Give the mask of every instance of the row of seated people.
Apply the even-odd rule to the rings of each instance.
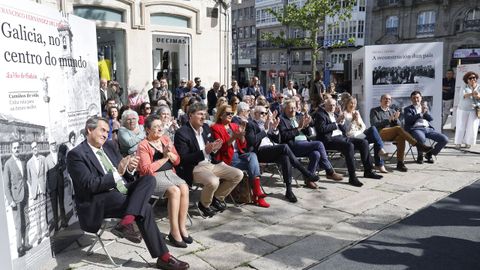
[[[219,107],[212,127],[206,123],[207,107],[199,102],[191,104],[188,109],[188,122],[176,130],[172,144],[171,136],[172,128],[169,110],[147,117],[144,124],[145,132],[144,139],[125,149],[120,148],[124,154],[123,159],[113,143],[107,141],[109,129],[108,119],[95,117],[89,119],[86,124],[86,140],[68,154],[68,169],[73,181],[77,196],[76,203],[81,227],[86,231],[97,232],[104,217],[118,217],[122,219],[111,231],[116,235],[137,243],[144,239],[152,257],[157,259],[157,267],[161,269],[187,269],[189,265],[171,255],[155,223],[149,201],[152,195],[168,199],[168,211],[170,226],[168,241],[174,246],[185,247],[193,241],[185,226],[189,202],[188,186],[197,183],[203,186],[198,207],[205,216],[212,216],[225,209],[224,199],[243,178],[243,170],[247,171],[256,203],[262,207],[269,207],[261,188],[259,162],[273,162],[280,163],[286,188],[285,198],[292,203],[297,202],[291,186],[293,166],[303,174],[307,187],[316,188],[319,177],[316,173],[320,169],[326,170],[327,178],[339,181],[344,177],[335,172],[325,151],[331,149],[341,151],[346,160],[350,184],[357,186],[363,185],[356,176],[353,158],[354,149],[359,149],[364,169],[364,177],[378,179],[382,177],[374,172],[368,147],[369,141],[375,144],[375,155],[384,154],[381,134],[373,127],[364,130],[365,139],[360,136],[347,136],[352,130],[345,130],[345,120],[351,117],[350,126],[360,118],[358,112],[350,108],[340,115],[335,113],[336,100],[326,99],[324,107],[317,108],[312,116],[298,114],[295,100],[287,100],[283,105],[283,114],[270,113],[265,106],[255,106],[253,114],[248,113],[249,107],[238,106],[237,124],[232,122],[234,112],[228,104]],[[412,130],[419,128],[426,130],[431,126],[419,126],[430,118],[425,108],[413,106],[412,117],[417,118],[413,123],[409,122]],[[125,123],[132,123],[132,130],[138,129],[138,120],[134,114],[126,113]],[[411,144],[428,154],[433,149],[414,139]],[[309,163],[307,169],[298,161],[298,157],[309,157]],[[314,127],[317,140],[310,140],[310,127]],[[388,122],[393,125],[397,112],[389,116]],[[417,94],[412,93],[412,101],[418,101]],[[141,232],[135,231],[133,224],[134,220]],[[393,126],[401,134],[405,132]],[[378,118],[383,121],[384,115]]]

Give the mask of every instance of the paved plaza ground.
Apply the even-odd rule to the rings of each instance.
[[[284,188],[277,175],[266,174],[263,180],[265,189],[271,195],[267,198],[272,207],[267,209],[249,205],[235,207],[230,203],[228,210],[209,219],[203,219],[193,206],[190,211],[194,224],[188,229],[196,242],[185,249],[169,247],[172,254],[190,263],[192,269],[403,269],[480,269],[480,259],[478,251],[480,216],[479,183],[474,184],[480,177],[480,146],[474,146],[466,152],[448,146],[438,157],[434,164],[416,164],[410,155],[406,159],[408,172],[404,173],[393,170],[381,180],[359,178],[365,186],[358,188],[348,185],[346,181],[340,182],[327,181],[322,173],[319,190],[311,190],[300,186],[293,189],[299,200],[295,205],[284,200]],[[92,236],[85,235],[45,265],[41,269],[79,269],[83,270],[113,268],[108,259],[101,249],[89,257],[86,253],[88,246],[93,240]],[[150,256],[144,244],[134,244],[123,239],[119,239],[107,247],[117,262],[123,263],[130,259],[122,268],[131,269],[152,267],[155,261]],[[168,223],[165,206],[159,203],[155,208],[160,230],[168,233]],[[343,171],[344,161],[338,158],[333,161],[337,171]],[[199,190],[191,195],[192,201],[197,201]],[[116,239],[111,233],[105,232],[104,238]],[[393,159],[387,166],[393,168],[395,164]],[[454,265],[455,260],[464,264]]]

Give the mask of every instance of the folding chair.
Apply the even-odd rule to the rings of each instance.
[[[113,259],[109,253],[107,249],[107,246],[115,242],[117,242],[117,238],[113,239],[109,239],[106,243],[101,239],[102,235],[106,229],[109,222],[110,222],[114,219],[110,218],[106,218],[103,222],[101,228],[95,233],[86,232],[86,234],[95,236],[95,240],[94,241],[90,246],[86,253],[88,257],[100,249],[103,249],[105,253],[114,267],[121,267],[132,260],[132,258],[128,259],[125,263],[121,264],[117,264]],[[100,247],[99,247],[95,249],[94,248],[98,241],[99,244],[100,242]]]

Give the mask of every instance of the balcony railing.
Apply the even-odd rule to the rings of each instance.
[[[479,28],[480,26],[480,19],[475,19],[477,20],[465,20],[464,23],[464,28],[468,29],[473,28]]]
[[[422,25],[417,25],[417,34],[433,34],[435,31],[435,24],[420,24]]]
[[[386,34],[389,35],[393,35],[398,34],[398,27],[389,27],[387,28],[386,29]]]

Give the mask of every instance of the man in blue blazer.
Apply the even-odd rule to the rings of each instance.
[[[188,263],[181,261],[170,255],[169,251],[155,221],[149,201],[156,185],[155,178],[151,176],[145,176],[137,179],[133,176],[139,161],[137,156],[128,156],[123,158],[111,141],[107,141],[109,126],[107,118],[93,116],[87,120],[85,130],[87,134],[87,139],[69,152],[67,158],[68,171],[72,179],[76,195],[75,200],[80,226],[83,230],[93,233],[97,232],[100,228],[104,218],[123,218],[112,230],[112,233],[119,237],[123,237],[138,244],[143,238],[152,258],[158,258],[156,265],[158,269],[189,269]],[[133,227],[134,220],[140,230],[140,235]]]
[[[433,119],[429,111],[427,103],[422,101],[422,94],[416,90],[411,93],[410,97],[412,104],[404,109],[405,121],[405,130],[412,134],[415,139],[425,145],[426,138],[428,138],[436,142],[436,143],[432,151],[426,153],[425,156],[426,162],[430,163],[434,163],[432,156],[436,156],[448,142],[448,136],[436,131],[430,123]],[[423,151],[418,151],[417,163],[422,164],[424,159]]]

